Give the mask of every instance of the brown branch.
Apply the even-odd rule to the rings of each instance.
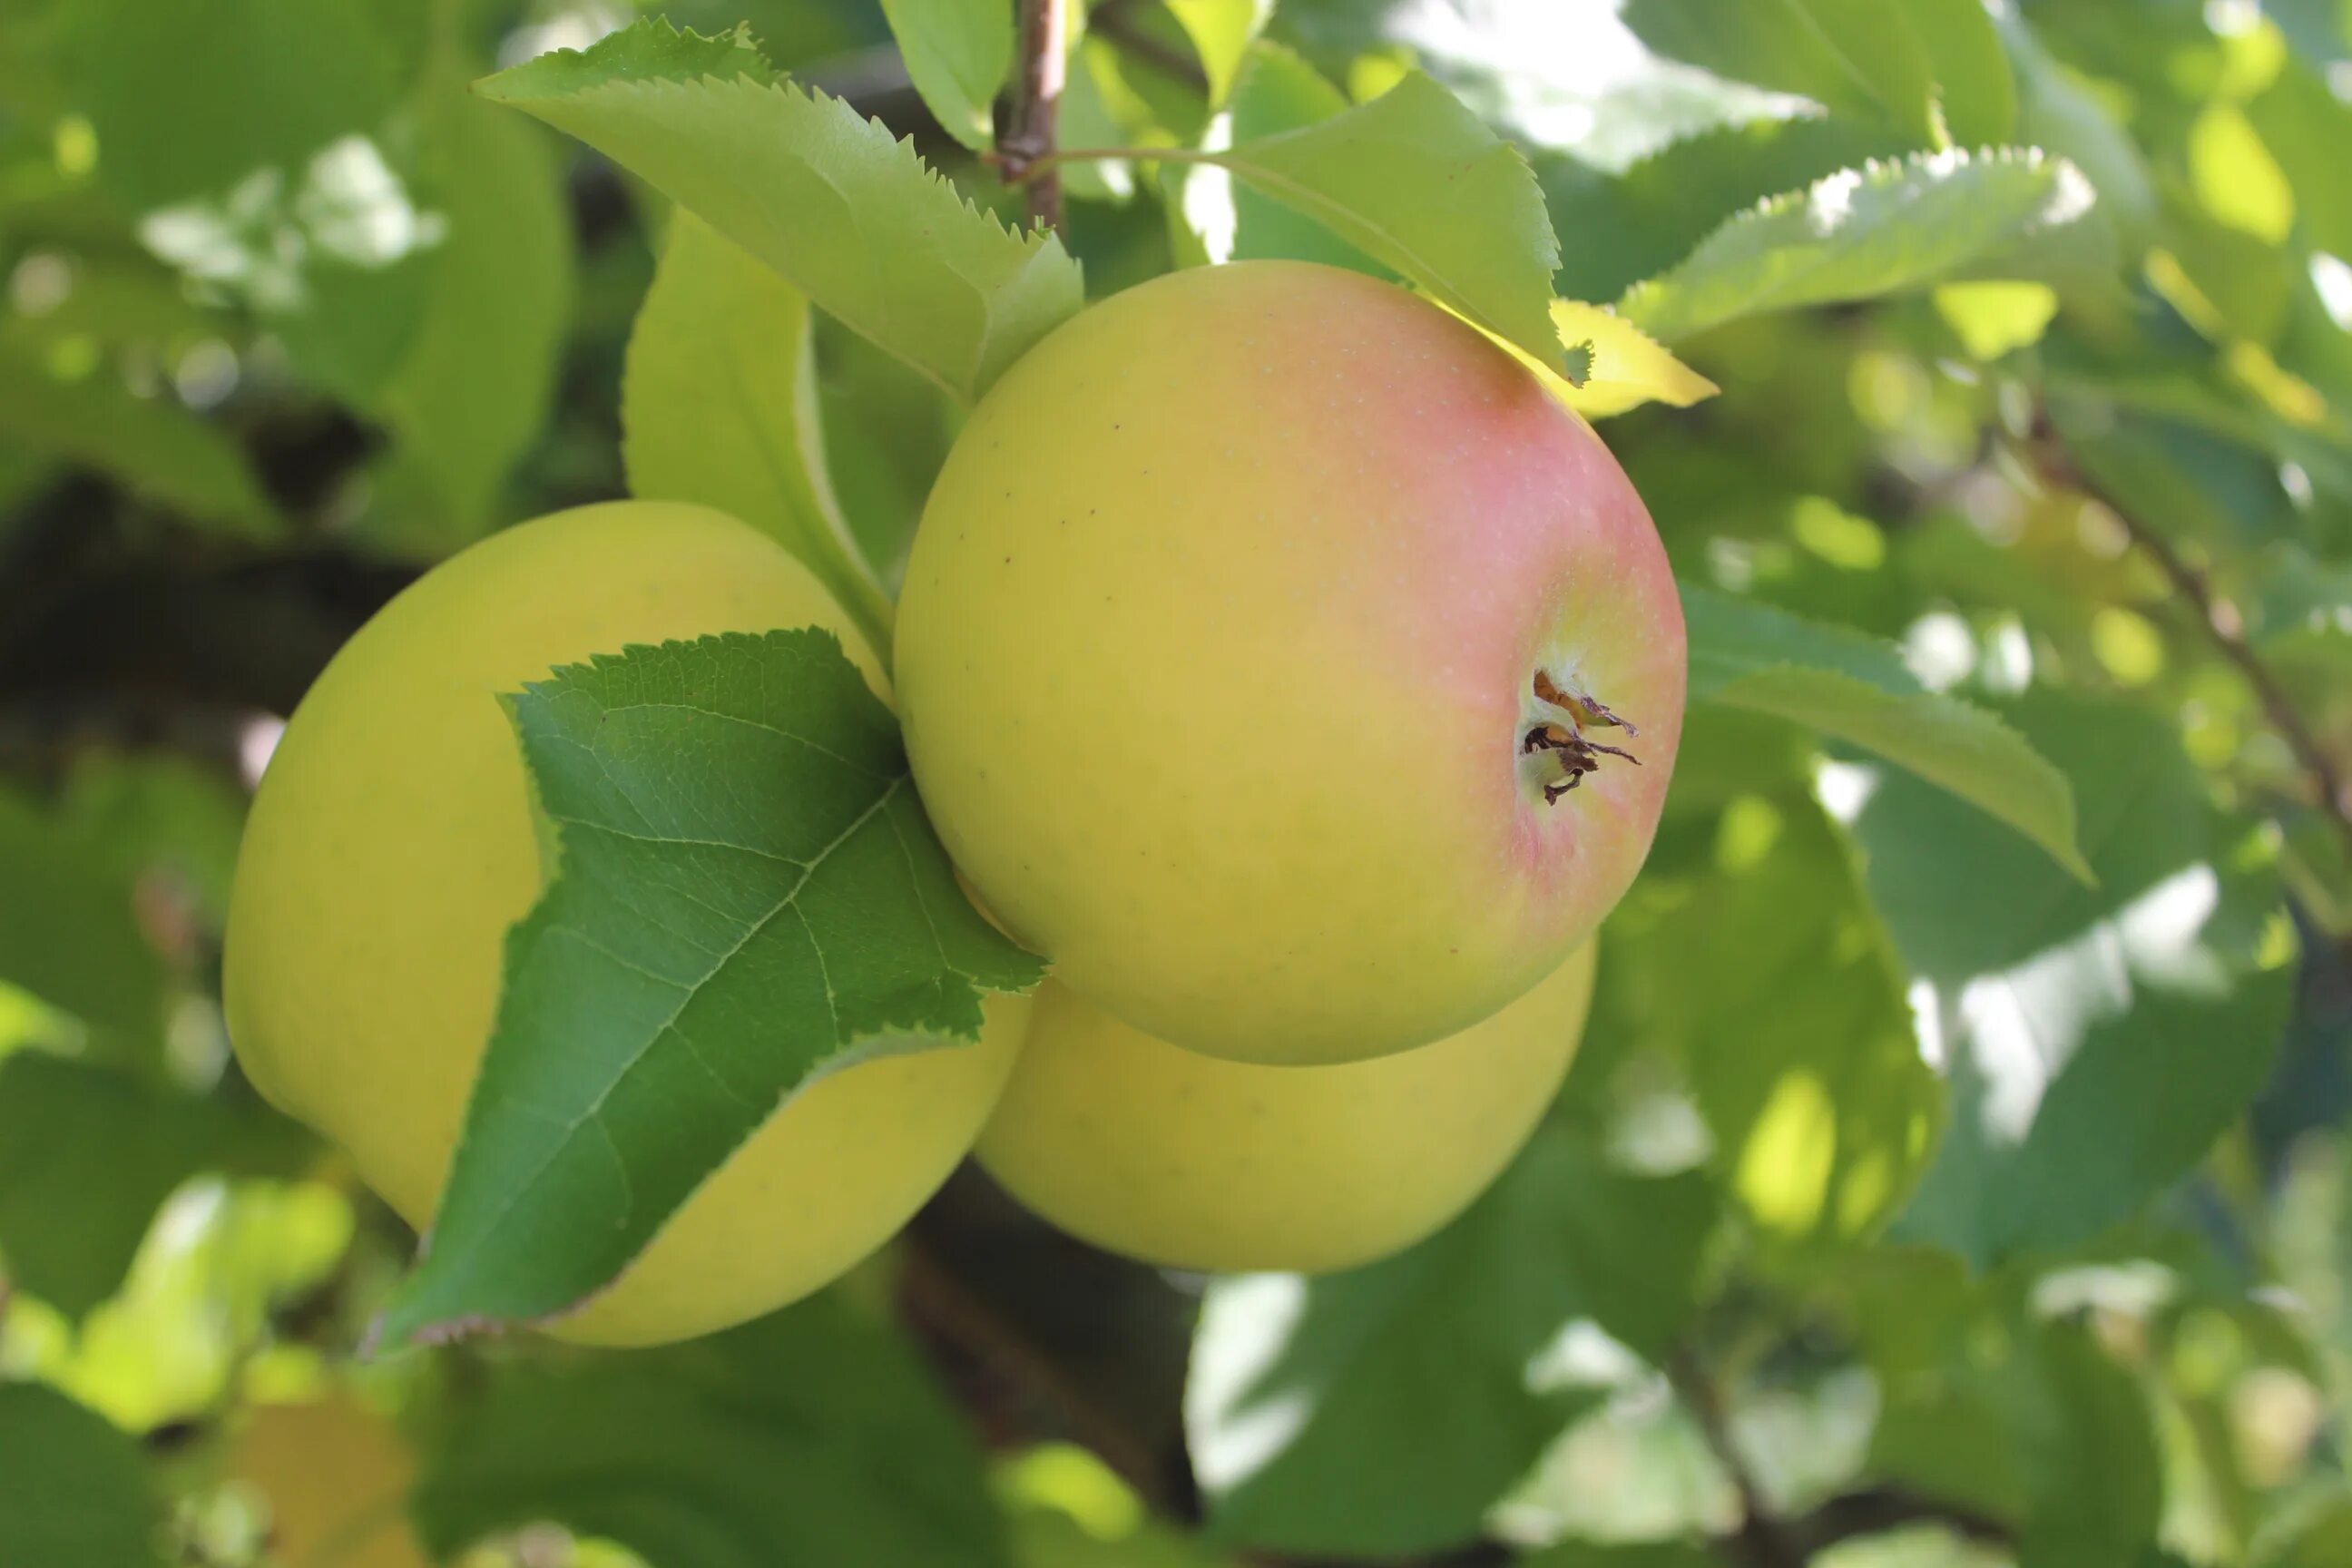
[[[1099,1407],[1074,1378],[1009,1323],[911,1230],[901,1240],[900,1289],[905,1307],[914,1322],[1013,1386],[1051,1408],[1074,1438],[1094,1452],[1158,1513],[1169,1512],[1169,1489],[1150,1447],[1124,1424]]]
[[[1809,1552],[1771,1507],[1738,1445],[1718,1387],[1696,1353],[1685,1345],[1669,1352],[1664,1367],[1669,1384],[1696,1421],[1706,1444],[1735,1489],[1740,1502],[1741,1519],[1738,1529],[1720,1542],[1726,1551],[1750,1568],[1805,1568]]]
[[[1945,1503],[1892,1485],[1866,1486],[1832,1497],[1795,1518],[1783,1517],[1773,1509],[1733,1434],[1719,1387],[1695,1352],[1685,1347],[1669,1353],[1664,1369],[1671,1387],[1696,1421],[1707,1445],[1738,1495],[1742,1517],[1738,1528],[1716,1542],[1723,1552],[1749,1568],[1804,1568],[1816,1554],[1849,1539],[1889,1532],[1915,1524],[1937,1524],[1962,1539],[1992,1545],[2011,1544],[2011,1531],[2002,1521],[1961,1506]]]
[[[2147,526],[2081,469],[2053,442],[2044,442],[2043,471],[2049,478],[2099,503],[2117,522],[2128,539],[2160,572],[2173,590],[2193,607],[2209,641],[2253,691],[2273,730],[2294,756],[2313,789],[2316,805],[2352,853],[2352,782],[2310,726],[2272,669],[2244,635],[2242,616],[2235,605],[2217,594],[2204,574],[2187,561],[2161,533]]]
[[[1964,1540],[1995,1547],[2012,1545],[2014,1540],[2007,1524],[1966,1508],[1922,1497],[1896,1486],[1874,1486],[1843,1493],[1830,1499],[1789,1523],[1788,1533],[1806,1558],[1849,1539],[1891,1532],[1914,1524],[1937,1524]]]
[[[1064,222],[1061,180],[1049,160],[1056,146],[1058,100],[1064,85],[1066,63],[1066,0],[1021,0],[1020,56],[1013,96],[997,149],[999,165],[1007,183],[1023,187],[1030,222],[1059,232]]]

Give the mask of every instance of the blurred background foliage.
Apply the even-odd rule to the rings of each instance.
[[[1177,145],[1300,124],[1425,66],[1530,155],[1561,238],[1561,294],[1626,306],[1724,391],[1609,425],[1685,580],[1892,644],[1905,681],[1993,708],[2068,776],[2094,886],[1938,789],[1742,705],[1698,704],[1652,867],[1604,931],[1599,1011],[1568,1089],[1531,1149],[1467,1217],[1406,1256],[1334,1279],[1169,1278],[1086,1251],[961,1175],[896,1247],[820,1300],[700,1343],[626,1354],[499,1342],[362,1364],[352,1351],[414,1242],[328,1151],[261,1105],[229,1061],[216,996],[218,939],[244,803],[284,716],[341,640],[423,566],[504,522],[621,492],[619,373],[664,215],[607,163],[465,92],[475,75],[628,21],[619,0],[10,0],[0,30],[0,1564],[117,1565],[1163,1568],[1359,1560],[1573,1568],[2077,1568],[2352,1563],[2345,1418],[2352,1299],[2352,7],[2334,0],[1098,0],[1076,48],[1065,142]],[[1070,167],[1070,239],[1097,296],[1209,255],[1360,256],[1219,178],[1114,161]],[[898,560],[958,416],[913,373],[819,319],[823,437],[845,511],[877,562]],[[700,0],[653,7],[706,31],[748,20],[774,59],[905,133],[986,205],[1014,204],[914,93],[879,5],[855,0]],[[1978,232],[2013,177],[1944,147],[2043,149],[2032,258]]]

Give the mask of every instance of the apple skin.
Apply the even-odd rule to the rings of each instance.
[[[260,784],[241,848],[225,952],[225,1001],[236,1054],[266,1097],[347,1150],[364,1181],[420,1228],[434,1211],[498,1001],[505,934],[542,890],[541,860],[520,747],[498,697],[562,665],[633,644],[814,625],[833,631],[879,695],[887,689],[876,655],[812,574],[765,536],[714,510],[673,503],[620,502],[563,512],[493,535],[436,568],[379,613],[338,654],[296,710]],[[1027,998],[991,996],[982,1043],[876,1058],[824,1078],[765,1123],[678,1211],[618,1281],[551,1331],[586,1343],[646,1344],[693,1336],[763,1313],[814,1290],[857,1263],[903,1224],[965,1153],[1002,1089],[1025,1027]]]
[[[430,1562],[406,1511],[417,1466],[408,1444],[390,1421],[368,1408],[348,1391],[337,1390],[315,1403],[260,1405],[246,1414],[233,1439],[226,1476],[259,1490],[270,1505],[269,1562],[296,1565],[331,1563],[341,1568],[427,1568]]]
[[[1407,1053],[1339,1066],[1281,1068],[1215,1059],[1144,1035],[1050,980],[1040,991],[1026,1047],[975,1152],[985,1169],[1024,1204],[1055,1225],[1100,1247],[1161,1267],[1207,1271],[1332,1271],[1368,1263],[1421,1240],[1460,1214],[1496,1177],[1530,1137],[1564,1078],[1582,1033],[1594,983],[1594,945],[1588,942],[1538,985],[1492,1016],[1451,1037]]]
[[[1212,1056],[1280,1065],[1338,1064],[1417,1047],[1468,1027],[1549,974],[1621,899],[1647,853],[1676,753],[1685,688],[1683,616],[1664,552],[1642,501],[1598,437],[1507,352],[1458,319],[1396,287],[1327,266],[1263,261],[1183,271],[1125,290],[1064,324],[1013,367],[974,411],[932,493],[913,547],[899,616],[896,673],[917,783],[950,851],[989,907],[1075,991],[1144,1032]],[[1559,756],[1527,742],[1547,731],[1619,747],[1567,793]],[[1631,721],[1639,738],[1535,699],[1538,674]]]

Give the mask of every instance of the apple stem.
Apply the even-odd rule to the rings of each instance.
[[[1585,775],[1599,770],[1603,755],[1618,757],[1639,767],[1640,759],[1622,748],[1592,740],[1584,733],[1586,727],[1622,729],[1629,738],[1639,736],[1638,728],[1596,699],[1571,685],[1564,685],[1540,668],[1533,676],[1533,691],[1538,701],[1565,716],[1566,723],[1549,720],[1528,727],[1521,741],[1520,754],[1549,753],[1564,770],[1564,777],[1543,785],[1544,801],[1549,805],[1578,787]]]

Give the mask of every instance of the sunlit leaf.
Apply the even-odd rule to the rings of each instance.
[[[1320,123],[1200,154],[1266,195],[1315,219],[1473,321],[1548,364],[1559,364],[1561,352],[1549,319],[1549,280],[1559,258],[1539,190],[1523,155],[1499,140],[1435,81],[1414,72],[1376,100]]]
[[[2065,778],[2017,733],[1992,715],[1957,699],[1923,690],[1892,648],[1840,628],[1807,622],[1758,603],[1686,584],[1683,590],[1691,646],[1690,697],[1769,714],[1876,752],[2012,827],[2074,875],[2089,875],[2076,846],[2074,805]]]
[[[2111,701],[2038,690],[2003,714],[2068,776],[2082,814],[2079,839],[2097,882],[2087,886],[1950,798],[1894,773],[1880,776],[1853,816],[1872,895],[1920,989],[1914,998],[1926,1053],[1951,1083],[1951,1122],[1902,1230],[1989,1261],[2024,1247],[2064,1247],[2125,1217],[2185,1171],[2262,1084],[2284,1020],[2292,951],[2267,851],[2216,815],[2165,716]]]
[[[1213,108],[1223,105],[1231,94],[1252,45],[1275,8],[1274,0],[1168,0],[1168,8],[1193,43],[1207,78],[1209,100]]]
[[[1956,279],[2020,279],[2080,286],[2102,279],[2113,286],[2113,260],[2089,185],[2071,165],[2035,153],[2004,150],[1979,155],[1949,152],[1841,172],[1806,189],[1775,197],[1727,223],[1673,269],[1630,290],[1621,307],[1636,323],[1669,344],[1719,323],[1750,314],[1903,293]]]
[[[882,0],[883,8],[914,84],[942,127],[966,147],[982,150],[993,144],[992,106],[1012,66],[1014,26],[1011,0]]]
[[[624,450],[632,493],[640,498],[695,501],[731,515],[777,538],[819,577],[879,647],[889,646],[890,605],[849,533],[830,485],[816,402],[813,323],[806,297],[690,214],[675,214],[656,280],[635,322],[623,385]]]
[[[666,194],[803,290],[814,302],[970,402],[1031,344],[1080,307],[1079,272],[1053,236],[1013,233],[976,210],[886,129],[837,99],[761,79],[758,70],[729,55],[733,75],[720,79],[699,59],[678,65],[679,36],[650,18],[580,53],[561,50],[484,80],[477,89],[580,137]]]
[[[1622,317],[1605,308],[1574,300],[1556,300],[1550,311],[1561,342],[1572,354],[1580,347],[1589,358],[1581,384],[1562,384],[1555,387],[1570,405],[1589,419],[1607,418],[1652,402],[1685,408],[1717,395],[1719,389]]]

